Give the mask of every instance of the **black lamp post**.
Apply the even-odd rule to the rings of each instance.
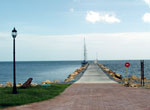
[[[17,94],[16,83],[16,72],[15,59],[15,39],[17,35],[17,30],[15,28],[12,30],[13,44],[13,82],[14,80],[13,85],[13,94]]]

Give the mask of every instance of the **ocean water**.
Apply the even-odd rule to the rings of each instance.
[[[54,81],[52,80],[57,80],[64,81],[70,73],[74,72],[75,70],[81,66],[81,61],[37,61],[35,62],[17,62],[16,65],[16,82],[19,83],[24,83],[27,79],[31,77],[33,78],[33,82],[36,83],[40,84],[42,81],[49,80]],[[12,62],[0,62],[0,83],[3,84],[9,81],[12,82],[13,80],[13,67]]]
[[[115,60],[117,61],[113,60],[111,61],[109,60],[107,61],[99,61],[100,64],[104,64],[105,66],[109,68],[115,72],[120,74],[124,77],[126,77],[126,67],[124,66],[126,62],[129,62],[130,64],[130,66],[128,70],[129,70],[129,76],[134,75],[138,76],[139,78],[141,75],[141,71],[140,60]],[[150,78],[150,60],[144,60],[144,71],[145,77]]]
[[[75,69],[79,68],[81,65],[81,61],[38,61],[36,62],[17,62],[16,65],[16,78],[17,83],[23,83],[30,77],[34,78],[33,79],[33,82],[36,83],[40,84],[42,81],[49,80],[53,81],[54,80],[58,80],[63,81],[67,78],[69,74],[75,71]],[[140,61],[138,60],[108,60],[106,61],[102,60],[104,61],[99,61],[99,64],[103,64],[115,72],[123,75],[123,77],[126,77],[126,70],[125,65],[124,67],[125,62],[129,62],[131,65],[129,68],[129,76],[134,75],[140,77]],[[12,82],[13,76],[13,67],[12,62],[0,62],[0,83],[4,84],[5,83],[8,81]],[[150,78],[150,60],[145,60],[145,66],[144,70],[145,72],[145,76],[148,78]],[[92,63],[94,62],[89,62]]]

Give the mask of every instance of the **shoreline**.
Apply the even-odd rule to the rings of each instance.
[[[80,78],[86,70],[88,66],[89,65],[85,65],[84,67],[81,66],[80,68],[76,69],[73,73],[69,74],[67,78],[63,81],[55,80],[52,81],[48,80],[43,81],[40,83],[36,83],[32,82],[30,85],[31,87],[40,86],[51,86],[51,84],[63,84],[70,83],[68,84],[73,83],[79,79],[80,79]],[[11,87],[13,87],[13,83],[9,81],[4,84],[0,84],[0,88]],[[20,87],[24,84],[22,83],[18,83],[17,85],[16,83],[16,87]]]

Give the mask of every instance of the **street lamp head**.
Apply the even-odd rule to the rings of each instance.
[[[17,31],[14,26],[14,29],[12,31],[12,37],[15,38],[16,38],[17,34]]]

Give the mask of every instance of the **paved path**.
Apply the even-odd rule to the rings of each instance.
[[[45,101],[35,103],[16,107],[11,107],[4,110],[150,110],[150,89],[132,88],[127,88],[115,83],[111,80],[95,65],[90,65],[87,70],[84,74],[83,76],[77,83],[73,84],[65,90],[62,94],[58,96],[53,99]],[[103,83],[106,82],[108,83]]]
[[[95,64],[90,64],[89,66],[83,75],[76,83],[116,83],[116,82],[110,79],[109,78],[100,68],[101,67],[97,67],[99,66]]]
[[[74,84],[72,85],[64,91],[61,95],[54,98],[54,99],[36,103],[31,104],[17,107],[6,109],[7,110],[150,110],[150,89],[128,88],[122,86],[118,84],[112,83],[114,84],[103,84],[105,83],[98,84],[94,83],[96,84]]]

